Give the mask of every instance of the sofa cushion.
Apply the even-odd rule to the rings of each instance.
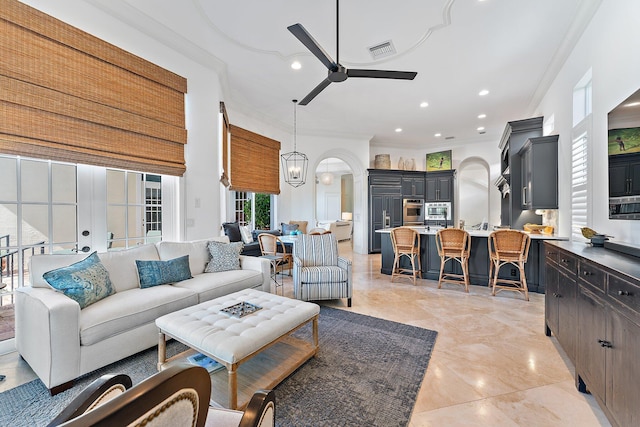
[[[160,260],[158,253],[154,244],[145,244],[128,249],[111,251],[98,254],[103,264],[108,271],[116,292],[121,292],[125,290],[139,288],[139,282],[138,272],[135,260]]]
[[[210,258],[210,254],[208,248],[209,241],[217,241],[226,243],[230,242],[227,236],[219,236],[203,240],[184,242],[174,242],[164,241],[157,243],[157,249],[161,260],[167,260],[176,258],[185,255],[189,255],[189,263],[192,276],[203,273]]]
[[[230,242],[238,242],[242,241],[242,237],[239,226],[239,222],[226,222],[222,224],[224,230],[224,234],[229,237]]]
[[[29,258],[29,280],[32,287],[37,288],[45,288],[50,289],[51,287],[43,277],[43,274],[49,271],[59,268],[68,266],[71,264],[81,261],[87,257],[85,253],[75,254],[37,254]]]
[[[191,290],[184,288],[178,288],[172,285],[161,285],[145,289],[137,288],[116,293],[84,309],[80,317],[80,344],[84,346],[95,344],[108,338],[153,322],[160,316],[197,304],[198,296]]]
[[[192,277],[189,265],[189,255],[185,255],[180,257],[165,261],[154,261],[136,260],[141,288],[146,288],[159,285],[173,283],[188,279]]]
[[[248,226],[240,226],[240,231],[243,243],[248,244],[253,242],[253,236],[252,236]]]
[[[307,234],[307,231],[308,221],[296,221],[293,220],[289,221],[289,224],[298,224],[298,230],[303,234]]]
[[[287,236],[298,230],[299,226],[298,224],[293,224],[281,223],[281,225],[282,235]]]
[[[348,282],[348,271],[337,266],[311,266],[309,267],[302,267],[300,275],[300,282],[304,284],[313,284],[322,283],[324,284]]]
[[[215,241],[211,241],[208,246],[211,258],[205,269],[205,273],[212,273],[240,269],[240,253],[242,249],[243,243],[239,242],[223,243]]]
[[[250,270],[233,270],[208,274],[197,275],[190,279],[172,285],[170,286],[190,289],[198,294],[199,303],[213,299],[234,292],[251,287],[262,291],[263,278],[262,272],[255,270]]]
[[[44,273],[43,277],[52,287],[78,303],[82,309],[103,299],[115,292],[108,273],[106,269],[101,262],[96,252],[94,252],[83,260],[68,266],[60,268]]]

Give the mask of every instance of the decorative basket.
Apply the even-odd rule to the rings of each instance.
[[[375,169],[390,169],[391,167],[390,155],[388,154],[380,154],[375,156]]]

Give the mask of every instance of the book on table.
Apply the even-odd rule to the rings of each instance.
[[[223,368],[224,368],[224,365],[205,355],[201,353],[197,353],[187,357],[187,360],[192,364],[205,368],[210,373],[214,372]]]

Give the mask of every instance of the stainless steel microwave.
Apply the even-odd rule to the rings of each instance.
[[[451,202],[426,202],[425,205],[425,220],[451,220]]]
[[[640,196],[632,196],[630,197],[617,197],[609,198],[609,219],[640,219]]]

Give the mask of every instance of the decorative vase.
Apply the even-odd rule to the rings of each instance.
[[[413,171],[417,170],[416,169],[415,159],[413,158],[409,159],[408,158],[405,162],[405,170]]]
[[[398,169],[400,170],[404,170],[405,164],[403,157],[400,157],[398,163]]]

